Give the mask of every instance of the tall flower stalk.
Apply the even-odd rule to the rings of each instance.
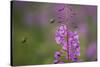
[[[71,62],[75,62],[79,61],[80,53],[80,46],[78,33],[79,32],[75,31],[74,32],[69,29],[71,28],[68,28],[68,23],[67,25],[63,23],[67,21],[64,20],[68,19],[66,16],[66,10],[68,10],[65,5],[61,5],[58,7],[63,7],[59,9],[58,10],[58,11],[60,15],[58,15],[58,19],[60,23],[61,21],[61,24],[57,27],[55,35],[55,40],[56,42],[61,48],[59,51],[55,52],[54,57],[55,58],[54,62],[55,64],[60,63]],[[65,58],[62,58],[63,57]]]
[[[57,29],[55,35],[55,40],[58,45],[62,47],[60,51],[55,52],[54,58],[55,57],[54,63],[63,63],[65,62],[61,60],[61,57],[63,53],[66,53],[65,59],[69,62],[75,62],[79,61],[80,51],[79,39],[77,31],[72,32],[72,30],[71,32],[65,24],[61,24]]]

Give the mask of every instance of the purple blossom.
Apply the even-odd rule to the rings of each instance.
[[[62,24],[57,28],[55,38],[57,44],[61,45],[62,49],[60,49],[66,52],[66,60],[67,60],[75,62],[79,60],[78,57],[79,55],[80,57],[80,51],[79,38],[77,31],[73,32],[68,29],[68,27],[64,24]],[[60,56],[61,58],[61,53],[60,52],[56,52],[55,55],[55,59],[57,60],[58,58],[58,61]],[[59,60],[58,64],[60,62]]]
[[[57,44],[64,45],[67,41],[66,42],[64,38],[67,34],[67,29],[66,25],[62,24],[60,25],[62,26],[58,27],[57,31],[56,29],[56,34],[55,39]]]
[[[76,62],[78,61],[78,58],[73,58],[73,61]]]
[[[55,52],[55,56],[54,54],[55,59],[59,59],[61,55],[60,52],[56,51],[58,52]]]

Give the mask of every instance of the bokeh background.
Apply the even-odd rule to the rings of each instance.
[[[80,58],[80,62],[95,61],[97,60],[97,6],[93,5],[78,5],[55,3],[51,3],[33,2],[17,1],[13,1],[11,2],[12,4],[11,6],[12,10],[12,23],[11,21],[12,27],[12,61],[13,65],[30,65],[47,64],[53,64],[54,59],[54,55],[55,51],[57,51],[61,49],[62,48],[58,45],[57,44],[55,40],[55,34],[57,26],[58,26],[62,23],[63,23],[67,24],[70,28],[72,31],[77,30],[79,35],[80,47],[80,54],[81,52]],[[63,8],[63,6],[65,6],[65,10],[61,13],[60,13],[56,10]],[[62,20],[63,19],[56,18],[59,16],[64,17],[64,22],[58,22]]]

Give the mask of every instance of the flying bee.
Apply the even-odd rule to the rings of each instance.
[[[50,19],[50,23],[54,23],[55,21],[55,19]]]
[[[51,19],[50,22],[51,23],[55,23],[55,19]],[[63,21],[58,21],[58,23],[61,23],[65,21]]]
[[[21,42],[23,43],[23,44],[27,42],[27,38],[25,37],[24,37]]]

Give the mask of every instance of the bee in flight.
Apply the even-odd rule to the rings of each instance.
[[[21,42],[23,43],[23,44],[27,42],[27,38],[25,37],[24,37]]]
[[[50,23],[54,23],[55,21],[55,19],[50,19]]]
[[[50,23],[55,23],[57,21],[54,19],[50,19]],[[57,23],[61,23],[65,21],[60,21]]]

